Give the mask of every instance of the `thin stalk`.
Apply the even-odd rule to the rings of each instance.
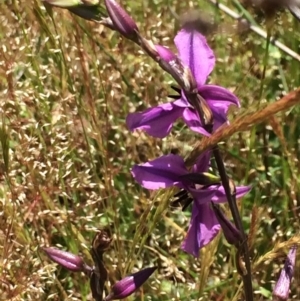
[[[251,272],[251,265],[246,235],[244,231],[241,218],[237,207],[235,194],[232,194],[230,186],[229,181],[225,168],[224,163],[221,156],[220,151],[217,145],[213,150],[213,154],[215,158],[218,169],[228,202],[233,219],[236,226],[241,232],[244,240],[241,244],[238,250],[239,254],[244,256],[245,268],[245,273],[241,273],[242,278],[243,282],[246,301],[253,301],[253,292]],[[240,255],[238,259],[241,259]],[[242,269],[240,265],[239,268]],[[239,265],[239,262],[236,263]]]
[[[268,150],[269,148],[267,134],[266,124],[264,123],[262,126],[263,149],[263,157],[262,159],[265,171],[266,181],[266,193],[269,197],[271,193],[271,177],[269,173],[269,154]],[[268,64],[269,54],[269,50],[271,38],[271,30],[272,22],[269,20],[267,20],[267,30],[266,47],[263,60],[263,70],[261,78],[259,94],[259,98],[258,107],[259,107],[261,100],[263,96],[265,80],[266,78],[266,71]],[[252,129],[256,131],[256,126]]]

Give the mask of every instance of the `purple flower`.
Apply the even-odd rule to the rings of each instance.
[[[152,268],[147,268],[140,271],[131,275],[127,276],[113,285],[111,293],[106,297],[104,301],[108,301],[117,299],[121,299],[125,298],[135,292],[153,273],[157,268],[158,267],[150,267]]]
[[[287,300],[289,295],[289,291],[292,278],[293,277],[296,258],[296,253],[297,249],[296,246],[295,246],[290,249],[284,267],[281,272],[280,276],[277,282],[273,291],[273,296],[278,298],[281,300]]]
[[[177,155],[166,155],[144,164],[133,166],[132,173],[135,180],[145,188],[153,190],[175,186],[183,189],[175,196],[178,198],[176,202],[184,203],[184,207],[193,200],[192,214],[189,229],[186,237],[182,245],[183,250],[197,257],[200,249],[209,243],[218,233],[221,227],[213,210],[210,205],[210,202],[221,203],[226,202],[227,198],[223,186],[219,184],[207,185],[201,185],[197,183],[196,176],[208,170],[210,157],[210,150],[202,154],[198,159],[191,172],[186,169],[183,158]],[[251,189],[246,186],[236,187],[236,196],[240,197],[246,194]]]
[[[208,45],[205,37],[197,31],[193,30],[182,29],[175,37],[175,43],[179,53],[179,57],[184,64],[189,67],[197,83],[198,92],[201,97],[205,99],[213,114],[214,122],[213,132],[223,124],[227,122],[227,112],[230,105],[234,105],[239,106],[239,100],[233,93],[222,87],[214,85],[206,85],[205,83],[215,64],[215,57],[213,51]],[[169,134],[175,121],[181,117],[191,130],[207,136],[210,135],[203,127],[195,110],[187,100],[182,90],[180,97],[175,101],[163,104],[153,108],[150,108],[142,112],[132,113],[127,116],[127,125],[131,131],[138,129],[144,130],[150,135],[154,137],[163,138]],[[172,55],[167,55],[171,60]],[[164,53],[159,56],[166,56]]]

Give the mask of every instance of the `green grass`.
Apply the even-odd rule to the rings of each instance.
[[[53,8],[53,19],[39,1],[6,0],[0,4],[1,15],[0,30],[0,109],[1,115],[0,138],[1,149],[0,182],[0,300],[91,300],[88,281],[83,274],[73,274],[50,262],[40,248],[46,246],[55,246],[83,256],[92,264],[89,248],[97,229],[105,226],[110,228],[114,241],[104,257],[109,274],[107,289],[121,277],[144,266],[158,265],[157,273],[130,300],[237,300],[241,280],[235,268],[235,250],[225,242],[222,234],[195,259],[179,249],[188,227],[190,213],[170,210],[168,206],[170,192],[150,193],[135,183],[130,173],[133,164],[140,163],[175,150],[187,157],[199,139],[181,123],[176,124],[171,135],[162,140],[152,138],[141,132],[130,133],[124,124],[127,113],[167,101],[172,79],[133,44],[103,26],[74,17],[66,10]],[[236,134],[221,146],[228,172],[236,183],[253,185],[252,192],[239,203],[246,232],[250,232],[252,259],[254,269],[253,280],[256,300],[269,299],[290,243],[299,243],[299,236],[290,241],[299,232],[300,186],[299,167],[300,143],[299,108],[296,106],[266,122],[252,127],[249,131]],[[229,88],[237,94],[241,101],[241,109],[232,111],[231,120],[240,114],[257,111],[265,105],[273,102],[300,85],[300,62],[293,59],[254,33],[248,32],[243,34],[219,33],[209,37],[209,42],[216,54],[217,64],[209,82]],[[178,24],[165,1],[122,1],[146,37],[175,49],[173,40]],[[300,26],[288,12],[283,12],[272,22],[272,34],[295,52],[299,52]],[[193,2],[194,6],[215,14],[222,24],[234,24],[233,20],[203,0]],[[189,9],[187,1],[170,1],[172,9],[179,15]],[[297,268],[291,295],[299,299],[300,276]],[[222,0],[224,4],[238,12],[238,8],[231,0]],[[265,21],[257,20],[260,26],[266,31]],[[265,69],[265,80],[260,79]],[[256,19],[254,12],[250,11],[251,16]]]

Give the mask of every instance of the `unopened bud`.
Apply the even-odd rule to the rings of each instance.
[[[138,28],[135,22],[131,17],[116,1],[112,0],[105,0],[105,3],[108,14],[112,21],[116,30],[121,33],[125,37],[134,41],[138,41],[138,34],[137,36]]]
[[[121,299],[125,298],[135,292],[142,284],[148,280],[148,279],[153,273],[157,268],[158,267],[150,267],[152,268],[147,268],[140,271],[131,275],[127,276],[118,282],[114,285],[113,285],[111,293],[106,297],[104,301],[108,301],[117,299]]]
[[[215,204],[212,201],[212,207],[214,211],[216,217],[221,226],[222,229],[225,237],[228,243],[237,246],[243,239],[242,233],[238,230],[232,222],[230,222],[219,207],[219,206]]]
[[[93,269],[87,265],[85,263],[82,258],[69,252],[64,251],[54,248],[51,247],[47,248],[43,248],[43,249],[50,259],[65,268],[71,271],[76,272],[82,272],[80,271],[87,273],[91,271]]]

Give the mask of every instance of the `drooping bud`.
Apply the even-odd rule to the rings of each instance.
[[[225,237],[228,243],[237,246],[243,239],[242,233],[238,230],[232,222],[230,222],[219,207],[219,206],[215,204],[212,201],[212,207],[214,211],[216,217],[221,226],[222,229]]]
[[[153,273],[157,268],[158,267],[150,267],[152,268],[147,268],[140,271],[131,275],[127,276],[113,285],[111,293],[106,297],[104,301],[108,301],[112,300],[121,299],[125,298],[135,292],[142,284],[148,280],[148,279]]]
[[[295,264],[296,258],[296,253],[297,249],[296,246],[295,246],[290,249],[290,250],[286,259],[284,267],[281,272],[280,276],[277,282],[273,291],[273,300],[286,300],[288,299],[290,286],[294,271]]]
[[[107,9],[108,14],[112,21],[116,30],[122,34],[123,36],[136,42],[138,39],[137,31],[138,33],[138,28],[135,22],[131,17],[116,1],[112,0],[105,0],[105,4]]]
[[[55,262],[67,269],[74,272],[83,272],[87,273],[91,272],[92,268],[85,264],[85,263],[82,258],[69,252],[64,251],[54,248],[50,247],[48,248],[43,248],[43,249],[50,259]]]

